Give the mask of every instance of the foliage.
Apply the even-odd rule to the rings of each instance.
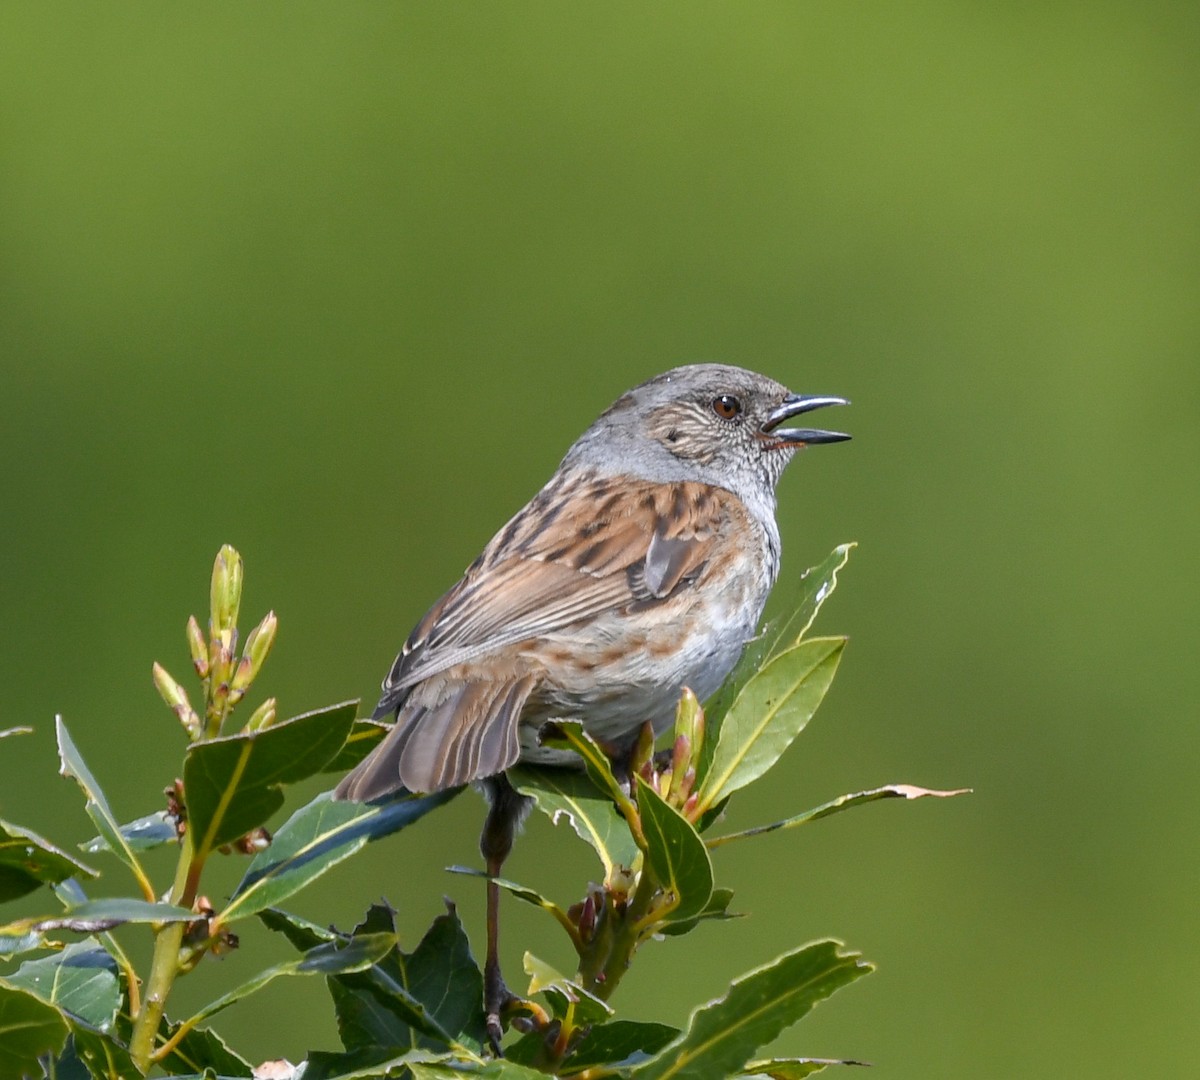
[[[547,1075],[664,1080],[721,1076],[801,1078],[843,1060],[758,1058],[758,1051],[834,991],[867,973],[871,966],[829,939],[794,949],[734,981],[725,996],[696,1008],[685,1030],[617,1015],[609,1002],[637,953],[650,941],[687,934],[703,922],[727,919],[733,891],[715,884],[712,851],[726,843],[807,823],[876,798],[957,794],[895,784],[847,795],[778,822],[735,833],[712,835],[731,796],[770,769],[813,716],[837,669],[846,639],[807,635],[850,553],[847,544],[807,574],[791,614],[757,638],[706,711],[689,691],[680,698],[671,747],[656,756],[648,727],[639,740],[629,780],[618,779],[607,757],[577,722],[561,723],[542,737],[578,752],[581,771],[520,767],[509,778],[554,822],[565,820],[601,861],[602,881],[567,908],[515,882],[498,881],[512,896],[545,910],[566,934],[579,960],[574,974],[562,973],[527,953],[528,994],[508,1016],[515,1033],[501,1059],[489,1056],[482,1020],[482,978],[458,915],[450,906],[411,952],[401,948],[390,909],[376,904],[351,932],[325,929],[277,906],[371,842],[408,826],[456,794],[402,795],[374,804],[339,803],[322,794],[293,813],[272,838],[265,826],[286,800],[286,785],[354,764],[382,734],[381,726],[355,719],[356,701],[278,721],[273,699],[260,705],[239,730],[230,719],[262,668],[278,628],[269,613],[237,648],[243,561],[230,546],[214,562],[208,634],[191,618],[186,635],[201,689],[199,708],[166,669],[154,664],[154,682],[190,740],[165,806],[123,826],[60,717],[56,721],[61,772],[78,786],[99,835],[83,846],[90,859],[111,859],[132,881],[131,895],[90,899],[85,888],[100,872],[24,827],[0,821],[0,902],[43,891],[57,907],[0,926],[0,1078],[34,1076],[121,1077],[157,1070],[172,1075],[251,1076],[251,1064],[224,1043],[207,1021],[277,978],[322,975],[329,990],[343,1046],[338,1053],[314,1052],[298,1067],[277,1063],[273,1075],[330,1078],[408,1076],[421,1080],[471,1074],[502,1079]],[[292,944],[298,955],[218,994],[190,1016],[167,1018],[174,982],[193,973],[204,957],[239,946],[231,927],[251,917]],[[216,850],[252,856],[241,882],[219,911],[199,892],[205,864]],[[166,890],[152,883],[141,854],[165,843],[179,847],[174,881]],[[148,970],[140,974],[113,930],[138,926],[154,940]]]

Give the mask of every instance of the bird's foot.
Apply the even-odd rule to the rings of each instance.
[[[503,1057],[501,1042],[504,1034],[503,1015],[520,1000],[507,988],[498,966],[485,965],[484,980],[484,996],[485,1026],[490,1046],[496,1057]]]
[[[490,1047],[496,1057],[503,1057],[501,1045],[506,1020],[511,1020],[512,1026],[523,1033],[547,1030],[553,1021],[551,1016],[537,1003],[512,993],[507,987],[500,973],[485,970],[484,1008],[485,1012],[485,1026]]]

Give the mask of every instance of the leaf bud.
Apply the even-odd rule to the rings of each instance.
[[[247,721],[245,731],[255,731],[264,729],[272,725],[276,719],[276,699],[272,697],[265,701],[256,708]]]
[[[189,649],[197,675],[202,679],[207,677],[209,671],[208,648],[198,622],[194,616],[189,616],[186,631]]]

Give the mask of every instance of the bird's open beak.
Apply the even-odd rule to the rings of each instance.
[[[791,394],[773,410],[761,427],[762,434],[768,437],[774,446],[789,446],[796,447],[809,444],[830,443],[849,440],[852,436],[839,432],[802,428],[779,428],[780,424],[796,416],[827,406],[850,404],[846,399],[829,396],[806,396]]]

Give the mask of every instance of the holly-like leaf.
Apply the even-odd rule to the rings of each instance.
[[[59,953],[25,962],[7,979],[8,985],[29,991],[48,1003],[101,1030],[112,1027],[121,1001],[117,962],[93,937],[83,941],[70,944]]]
[[[60,774],[74,779],[86,796],[86,811],[111,851],[132,870],[147,900],[153,900],[155,893],[136,855],[120,833],[120,827],[99,784],[83,760],[70,736],[61,716],[56,716],[56,731],[60,760]]]
[[[96,877],[97,872],[33,832],[0,819],[0,902],[15,899],[34,891],[43,884],[54,884],[76,875]]]
[[[57,1055],[62,1052],[68,1033],[67,1021],[59,1010],[25,989],[13,986],[0,977],[0,1077],[42,1076],[39,1060],[45,1054]]]
[[[178,841],[178,835],[174,821],[163,811],[158,811],[120,826],[119,832],[129,850],[142,851]],[[80,846],[83,851],[88,854],[112,850],[104,836],[96,836]]]
[[[139,1074],[125,1045],[117,1039],[113,1033],[100,1030],[76,1020],[71,1020],[71,1035],[63,1054],[56,1063],[56,1072],[59,1077],[70,1076],[72,1068],[81,1068],[94,1080],[129,1080]]]
[[[725,996],[694,1011],[684,1034],[629,1074],[636,1080],[709,1080],[713,1077],[733,1075],[743,1070],[758,1048],[768,1043],[832,993],[873,969],[856,954],[841,954],[838,942],[826,940],[790,952],[734,981]]]
[[[773,656],[743,687],[723,720],[712,759],[700,789],[698,804],[703,809],[713,806],[733,792],[749,784],[773,766],[815,713],[835,674],[845,643],[845,638],[809,638]]]
[[[681,814],[667,803],[639,775],[637,779],[638,807],[646,843],[646,858],[650,869],[661,888],[674,896],[674,906],[661,917],[669,921],[685,921],[699,916],[709,903],[713,890],[713,873],[710,859],[702,840],[693,827]]]
[[[464,1046],[476,1051],[485,1039],[482,1018],[482,976],[471,954],[469,943],[453,908],[436,919],[411,955],[395,950],[371,968],[331,980],[340,1035],[348,1052],[368,1047],[392,1047],[402,1050],[462,1051]],[[377,904],[369,912],[363,928],[394,923],[390,910]]]
[[[611,882],[621,868],[630,869],[637,858],[639,850],[626,821],[613,802],[586,774],[562,768],[543,768],[523,766],[508,771],[508,779],[519,792],[534,799],[535,806],[549,817],[555,825],[566,819],[574,831],[596,851],[604,868],[605,882]]]
[[[626,1068],[647,1060],[680,1035],[679,1029],[665,1024],[623,1020],[614,1020],[607,1023],[593,1025],[569,1056],[568,1063],[572,1072],[595,1066],[614,1068]]]
[[[909,784],[892,784],[877,788],[843,795],[810,810],[783,820],[706,840],[706,845],[710,849],[731,841],[803,825],[837,813],[855,806],[882,799],[897,798],[912,800],[927,797],[945,798],[972,793],[970,788],[947,790],[928,789]]]
[[[198,741],[189,746],[184,764],[184,790],[195,861],[202,862],[213,849],[234,840],[263,824],[284,804],[282,785],[299,781],[318,773],[339,751],[351,729],[358,703],[352,701],[315,711],[257,730]],[[111,844],[113,838],[101,832]]]
[[[271,844],[254,858],[220,918],[223,924],[249,916],[276,905],[372,841],[400,830],[457,795],[463,789],[455,788],[429,795],[415,795],[405,792],[386,801],[369,804],[333,801],[329,793],[323,793],[295,813],[276,833]]]

